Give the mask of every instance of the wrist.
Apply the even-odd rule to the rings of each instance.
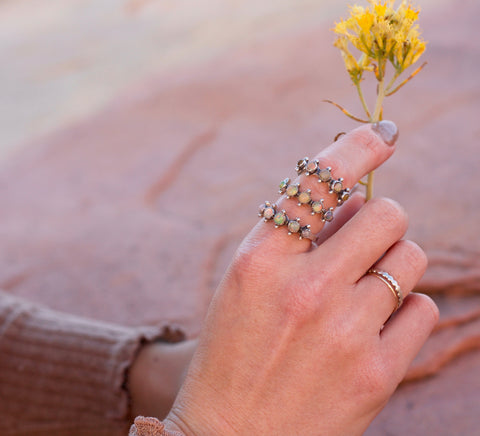
[[[234,424],[237,418],[233,408],[226,406],[227,402],[220,400],[221,395],[214,390],[209,392],[202,391],[206,395],[201,395],[191,398],[188,393],[192,388],[197,392],[204,390],[197,385],[197,389],[190,385],[191,380],[188,380],[177,397],[174,405],[163,422],[168,430],[175,432],[179,432],[183,435],[188,436],[222,436],[238,434],[245,434],[239,429],[247,427],[238,423]]]
[[[167,432],[175,435],[190,436],[200,436],[200,432],[194,432],[194,431],[187,422],[179,418],[179,416],[175,412],[171,411],[168,415],[163,421],[163,423]]]
[[[167,415],[179,390],[182,383],[189,363],[196,347],[196,341],[190,340],[175,344],[171,344],[160,342],[156,342],[144,345],[138,354],[130,369],[128,379],[128,388],[131,400],[131,413],[132,417],[141,415],[157,417],[161,419]]]

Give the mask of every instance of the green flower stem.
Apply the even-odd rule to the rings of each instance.
[[[389,83],[385,89],[385,93],[387,94],[391,89],[395,83],[396,80],[399,76],[398,70],[394,75]]]
[[[384,79],[383,74],[381,79],[378,84],[378,91],[376,103],[374,113],[372,118],[371,116],[371,122],[374,123],[380,121],[382,112],[383,102],[385,95]],[[366,190],[366,201],[370,200],[373,196],[373,195],[374,170],[368,174]]]
[[[364,97],[361,87],[360,82],[358,82],[355,84],[363,107],[367,116],[370,121],[371,119],[371,115]]]
[[[371,171],[368,175],[367,179],[366,188],[366,201],[370,200],[373,196],[373,189],[374,175],[374,171]]]
[[[385,93],[384,80],[383,78],[379,81],[378,86],[378,91],[376,103],[374,113],[372,119],[371,119],[373,123],[377,122],[381,120],[381,114],[383,105],[383,101],[385,97]]]

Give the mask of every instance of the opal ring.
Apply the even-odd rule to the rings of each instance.
[[[289,218],[284,210],[278,210],[276,205],[266,201],[264,204],[260,205],[258,215],[263,218],[265,222],[273,221],[276,229],[286,225],[289,236],[293,234],[298,235],[299,239],[308,239],[315,242],[315,235],[312,233],[310,225],[301,226],[299,217],[293,219]]]
[[[323,222],[329,222],[333,220],[333,215],[334,207],[327,209],[324,204],[324,199],[317,200],[313,200],[311,194],[311,190],[302,191],[299,184],[290,184],[290,179],[286,178],[280,183],[279,188],[279,194],[285,194],[287,198],[291,198],[296,197],[298,201],[298,206],[306,205],[310,206],[311,210],[311,215],[319,214]]]
[[[318,183],[327,183],[329,187],[329,193],[333,193],[337,195],[337,205],[340,206],[349,198],[351,193],[350,189],[344,187],[343,180],[342,178],[337,179],[333,178],[331,171],[331,167],[321,168],[318,160],[310,161],[308,157],[306,157],[298,161],[295,169],[298,175],[303,173],[307,176],[315,175],[318,179]]]

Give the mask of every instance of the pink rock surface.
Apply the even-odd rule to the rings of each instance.
[[[211,296],[236,246],[254,223],[258,202],[274,198],[278,181],[292,175],[296,160],[328,144],[337,133],[355,125],[321,99],[331,98],[359,113],[360,108],[326,26],[285,34],[236,51],[189,70],[152,79],[118,99],[98,115],[78,125],[41,140],[4,164],[0,172],[0,245],[0,287],[63,311],[130,325],[153,324],[172,319],[191,335],[197,333]],[[442,323],[415,361],[407,378],[413,381],[401,387],[371,428],[368,435],[471,435],[478,434],[478,371],[480,340],[480,239],[478,235],[480,185],[478,181],[479,94],[478,75],[480,56],[472,35],[477,33],[478,2],[464,1],[461,8],[447,1],[434,16],[424,19],[429,67],[386,105],[385,116],[396,121],[401,132],[397,153],[377,174],[378,194],[391,196],[403,203],[411,217],[409,235],[424,247],[432,262],[418,289],[433,294],[441,307]]]

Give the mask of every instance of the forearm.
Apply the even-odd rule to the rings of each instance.
[[[95,434],[124,435],[128,429],[130,411],[129,398],[126,387],[126,375],[143,343],[161,337],[161,330],[157,328],[128,328],[84,319],[50,310],[0,292],[0,410],[1,434],[46,434],[67,435]]]

